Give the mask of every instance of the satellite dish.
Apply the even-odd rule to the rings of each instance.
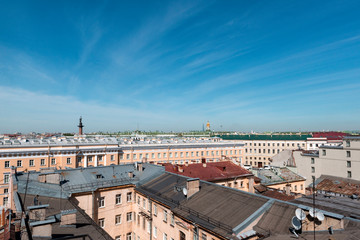
[[[300,230],[301,228],[301,222],[295,215],[292,219],[292,224],[295,230]]]
[[[310,207],[309,212],[310,215],[313,219],[315,216],[315,209],[311,208]]]
[[[188,191],[187,190],[185,187],[182,189],[184,195],[187,196]]]
[[[318,213],[317,211],[315,215],[316,217],[319,221],[323,221],[325,218],[324,214],[322,212],[318,211]]]
[[[295,214],[298,219],[302,221],[303,220],[306,218],[306,214],[305,213],[301,208],[297,208],[295,211]]]

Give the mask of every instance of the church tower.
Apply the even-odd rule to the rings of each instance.
[[[206,131],[210,131],[210,124],[208,120],[206,126]]]
[[[84,125],[82,123],[82,118],[80,115],[79,123],[78,128],[79,126],[79,135],[83,135],[83,129]]]

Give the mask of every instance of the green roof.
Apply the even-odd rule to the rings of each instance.
[[[224,140],[296,140],[300,141],[301,140],[305,140],[312,137],[311,135],[254,135],[250,134],[248,135],[216,135],[216,137],[219,137],[223,139]]]

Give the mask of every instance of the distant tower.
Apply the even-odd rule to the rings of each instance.
[[[79,135],[83,135],[83,129],[84,125],[82,123],[82,118],[80,115],[79,123],[78,128],[79,126]]]
[[[210,131],[210,124],[208,120],[206,126],[206,131]]]

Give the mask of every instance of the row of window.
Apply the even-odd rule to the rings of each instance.
[[[261,153],[266,154],[266,149],[245,149],[245,153]],[[273,154],[277,153],[275,152],[280,153],[280,151],[284,151],[286,149],[267,149],[267,153],[270,154],[272,153]]]
[[[226,155],[230,154],[231,156],[234,152],[234,155],[238,154],[238,150],[224,150],[226,151],[220,150],[222,151],[203,151],[189,152],[185,152],[185,157],[204,156],[217,156],[221,155],[225,154]],[[133,159],[137,159],[137,158],[141,159],[144,157],[148,159],[149,159],[149,153],[144,153],[146,154],[141,153],[137,154],[135,153],[133,154]],[[184,157],[184,152],[175,152],[174,155],[171,151],[169,154],[169,158],[175,157],[176,158],[180,156],[180,157]],[[167,158],[167,153],[157,153],[157,158],[159,159],[163,158]],[[151,159],[155,159],[156,154],[155,153],[151,153]],[[126,159],[129,160],[131,156],[132,155],[130,154],[124,154],[126,155]],[[123,155],[121,155],[119,159],[123,159]],[[240,154],[240,149],[239,152]]]
[[[350,158],[351,156],[351,151],[346,151],[346,157]],[[324,148],[322,151],[322,155],[325,156],[326,156],[326,151]]]
[[[267,147],[268,145],[270,148],[271,144],[273,147],[278,146],[279,148],[280,144],[280,143],[267,143]],[[266,146],[266,143],[254,143],[253,146]],[[295,147],[295,144],[295,143],[287,143],[286,146],[288,147],[293,146],[291,147]],[[301,143],[297,143],[296,144],[299,148],[299,146],[305,147],[305,143],[299,144]],[[284,148],[285,144],[286,143],[281,143],[281,147],[282,145]],[[245,146],[248,146],[248,143],[245,143]],[[252,143],[249,143],[249,146],[252,146]]]
[[[16,165],[16,167],[22,167],[23,165],[23,160],[17,160]],[[29,162],[29,167],[35,167],[35,163],[34,159],[30,159]],[[5,168],[9,168],[10,166],[10,161],[8,160],[4,162],[4,166]],[[46,163],[45,159],[40,159],[40,165],[45,167]],[[52,158],[51,161],[51,165],[56,165],[56,158]],[[67,164],[71,164],[71,158],[67,158],[66,162]]]
[[[118,205],[122,203],[122,194],[116,194],[115,199],[115,204]],[[99,198],[99,202],[98,204],[99,208],[105,207],[105,197],[101,197]],[[128,192],[126,195],[126,201],[128,202],[132,202],[132,192]]]

